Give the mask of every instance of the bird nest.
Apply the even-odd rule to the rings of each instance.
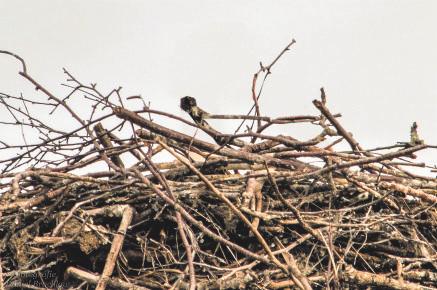
[[[258,101],[262,87],[256,80],[262,77],[264,83],[276,61],[289,49],[293,40],[270,65],[260,67],[253,80],[253,107],[247,115],[214,115],[200,108],[194,97],[182,97],[180,106],[191,117],[192,121],[150,107],[143,102],[140,109],[128,109],[129,104],[143,101],[139,96],[123,97],[120,88],[104,94],[93,84],[84,84],[67,71],[67,88],[72,89],[65,98],[59,98],[30,75],[23,60],[13,53],[1,52],[19,59],[22,65],[21,75],[49,99],[45,102],[29,97],[1,94],[2,103],[11,118],[10,125],[36,131],[40,141],[14,146],[3,140],[1,150],[10,154],[1,161],[0,230],[0,289],[282,289],[437,289],[437,179],[429,176],[419,176],[408,168],[429,167],[414,161],[416,151],[437,149],[419,138],[416,124],[412,125],[409,141],[366,150],[340,122],[340,114],[330,113],[323,88],[320,100],[313,100],[317,115],[270,117],[261,115]],[[40,107],[49,109],[50,113],[68,114],[77,126],[66,131],[46,121]],[[319,129],[315,137],[303,141],[284,133],[297,123]],[[234,120],[243,129],[226,135],[211,125],[218,120]],[[267,133],[272,126],[285,134],[277,135]],[[90,110],[87,118],[82,117],[85,107]]]

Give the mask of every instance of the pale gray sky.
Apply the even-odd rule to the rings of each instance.
[[[97,82],[104,90],[123,85],[125,95],[140,94],[156,108],[184,115],[178,107],[180,96],[194,95],[202,107],[215,113],[245,113],[251,104],[250,93],[251,79],[260,61],[268,64],[293,37],[297,40],[296,45],[275,66],[260,102],[262,113],[276,116],[318,113],[310,101],[319,97],[319,87],[324,86],[328,95],[328,104],[332,111],[343,113],[342,123],[364,146],[389,145],[399,141],[408,141],[410,127],[413,121],[418,121],[420,135],[428,143],[437,145],[437,16],[437,1],[430,1],[224,1],[135,1],[131,0],[49,1],[0,0],[0,49],[13,51],[25,59],[31,74],[56,93],[66,92],[59,84],[65,80],[61,68],[66,67],[84,82]],[[16,74],[19,68],[16,61],[0,55],[0,92],[38,94]],[[280,132],[304,139],[314,134],[290,127],[289,132]],[[437,162],[437,155],[431,152],[420,157]],[[2,134],[17,135],[13,130],[2,130]],[[68,118],[60,118],[57,122],[69,122]],[[233,126],[223,126],[228,131]]]

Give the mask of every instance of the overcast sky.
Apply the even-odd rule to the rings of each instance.
[[[331,111],[343,113],[342,123],[364,147],[392,144],[399,141],[408,141],[410,127],[413,121],[418,121],[420,135],[428,143],[437,145],[437,1],[204,1],[135,1],[131,0],[55,1],[12,1],[0,0],[0,49],[14,51],[26,60],[30,74],[58,94],[65,92],[59,84],[65,80],[61,67],[65,67],[86,83],[95,82],[105,91],[123,85],[125,96],[140,94],[156,108],[184,116],[178,106],[180,96],[195,95],[202,108],[215,113],[245,113],[251,104],[250,94],[251,78],[261,62],[268,64],[293,37],[298,42],[274,67],[260,102],[262,114],[277,116],[318,113],[310,101],[319,97],[319,87],[325,87]],[[19,68],[17,62],[5,56],[0,56],[0,92],[38,94],[16,75]],[[313,134],[289,127],[288,132],[277,132],[304,139]],[[420,156],[437,163],[435,151]],[[1,134],[16,135],[15,131],[4,129]],[[68,118],[61,118],[56,122],[69,122]]]

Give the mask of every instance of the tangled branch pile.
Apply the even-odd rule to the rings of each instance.
[[[21,152],[1,161],[0,232],[1,269],[0,288],[51,289],[113,288],[118,289],[367,289],[437,289],[437,179],[407,172],[407,166],[426,166],[412,161],[415,151],[436,149],[420,139],[414,123],[409,141],[391,146],[365,150],[339,122],[340,115],[329,112],[323,88],[321,98],[312,102],[321,114],[272,118],[261,116],[258,102],[260,90],[256,83],[258,76],[268,77],[272,67],[293,42],[268,66],[261,65],[253,80],[253,109],[246,115],[212,115],[201,109],[192,97],[181,98],[181,108],[188,113],[194,122],[145,106],[139,111],[127,110],[125,102],[141,97],[121,98],[120,88],[105,95],[94,85],[83,84],[67,71],[69,94],[63,99],[57,97],[28,74],[25,63],[20,57],[4,51],[22,62],[20,74],[48,98],[47,102],[1,94],[1,103],[13,118],[11,125],[36,129],[42,141],[33,144],[21,144]],[[79,126],[67,132],[46,124],[40,114],[33,114],[32,109],[39,106],[66,111]],[[286,135],[273,136],[265,133],[270,126],[291,126],[294,122],[320,127],[320,134],[306,142]],[[209,135],[209,139],[181,133],[153,120],[151,116],[161,116],[181,122]],[[212,127],[210,119],[234,119],[248,125],[244,133],[224,134]],[[70,103],[79,98],[83,103],[90,102],[90,115],[86,121]],[[2,140],[2,151],[19,148]],[[339,143],[349,144],[350,150],[335,150]],[[173,161],[163,162],[162,153],[172,156]],[[108,168],[99,172],[97,165],[103,163]]]

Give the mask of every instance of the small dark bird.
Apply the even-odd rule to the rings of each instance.
[[[186,96],[180,99],[180,105],[181,109],[189,113],[192,107],[197,106],[197,103],[195,98],[188,96]]]
[[[424,144],[424,140],[420,139],[419,135],[417,130],[418,126],[416,122],[413,122],[413,125],[411,126],[410,133],[410,145],[413,146],[417,145]]]
[[[223,134],[211,127],[205,120],[211,117],[211,115],[197,106],[197,103],[195,98],[189,96],[185,96],[180,99],[180,108],[189,114],[190,116],[197,125],[214,139],[218,145],[224,145],[230,142],[233,144],[237,144],[242,146],[245,144],[240,141],[236,139],[231,140],[230,137],[224,137]]]
[[[210,114],[206,112],[197,106],[197,103],[195,98],[188,96],[186,96],[180,99],[180,105],[181,109],[188,113],[196,123],[202,124],[206,123],[204,119],[209,117]]]

